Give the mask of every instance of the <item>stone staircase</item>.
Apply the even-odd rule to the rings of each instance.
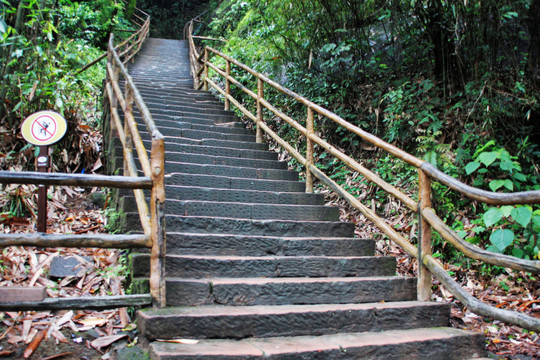
[[[458,359],[477,358],[484,355],[483,335],[448,328],[450,311],[449,304],[416,301],[416,279],[395,276],[395,258],[374,256],[373,240],[354,238],[354,224],[339,222],[339,209],[325,206],[322,194],[306,194],[297,173],[288,171],[285,163],[277,161],[277,154],[269,151],[267,145],[255,143],[255,136],[210,93],[194,90],[189,70],[187,42],[149,38],[130,71],[158,126],[166,137],[167,233],[167,308],[141,310],[137,316],[139,331],[147,338],[151,359],[404,359]],[[133,289],[144,289],[149,266],[149,254],[132,254]],[[135,211],[133,199],[125,196],[123,203],[125,212]],[[157,339],[197,339],[197,343],[158,342]],[[137,228],[137,216],[128,216],[129,229]],[[146,145],[150,145],[150,135],[139,126]]]

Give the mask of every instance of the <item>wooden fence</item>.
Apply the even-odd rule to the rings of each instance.
[[[143,234],[123,235],[97,234],[93,235],[71,235],[38,233],[30,234],[0,234],[0,247],[15,246],[70,247],[129,248],[151,248],[150,294],[90,297],[50,298],[40,302],[26,302],[2,303],[0,298],[0,311],[15,310],[24,310],[82,308],[112,308],[128,306],[140,306],[152,304],[159,307],[165,306],[164,261],[165,252],[164,211],[165,192],[164,187],[164,141],[125,66],[139,51],[149,32],[150,16],[137,8],[138,13],[134,14],[138,28],[130,37],[118,45],[114,45],[114,37],[111,33],[107,52],[82,68],[79,72],[88,68],[107,57],[107,74],[104,107],[108,107],[111,119],[111,127],[118,136],[122,144],[124,156],[124,176],[111,176],[78,174],[0,171],[0,184],[35,184],[116,188],[133,189],[143,230]],[[138,131],[133,114],[133,105],[137,107],[152,138],[151,156],[149,158]],[[135,147],[144,176],[138,176],[136,163],[133,156],[133,147]],[[150,205],[146,202],[143,189],[151,190]],[[121,90],[120,79],[125,81],[124,91]],[[119,110],[123,113],[123,117],[119,115]]]
[[[489,264],[536,273],[540,273],[540,261],[526,260],[484,250],[464,240],[437,215],[431,205],[431,181],[436,180],[469,198],[494,205],[525,204],[533,204],[540,203],[540,191],[532,191],[502,194],[485,191],[471,187],[445,174],[429,163],[410,154],[349,123],[341,117],[282,86],[264,75],[211,47],[204,47],[200,52],[193,41],[193,21],[188,24],[186,33],[190,48],[191,69],[196,88],[207,90],[211,87],[224,97],[226,111],[232,102],[244,115],[255,123],[257,142],[263,142],[263,131],[267,134],[300,163],[304,166],[306,174],[306,192],[313,192],[313,178],[317,178],[345,199],[348,203],[359,211],[393,241],[403,248],[407,254],[419,260],[419,274],[417,286],[418,300],[429,301],[431,297],[431,275],[439,280],[453,295],[473,312],[536,331],[540,331],[540,320],[518,312],[493,307],[475,298],[459,285],[447,272],[441,263],[432,256],[431,248],[432,230],[438,231],[441,237],[469,257]],[[328,153],[404,204],[419,217],[418,248],[399,233],[385,220],[347,191],[316,166],[313,151],[315,144]],[[417,168],[419,189],[417,202],[413,199],[346,154],[334,147],[324,139],[317,135],[314,122],[315,115],[329,119],[342,127],[383,150]],[[265,121],[263,114],[264,108],[286,122],[299,132],[299,137],[306,138],[306,153],[305,157],[292,145],[283,139],[271,129]],[[306,108],[306,127],[274,106],[264,97],[265,87],[270,87],[301,104]],[[256,113],[249,111],[245,105],[231,95],[231,85],[235,86],[256,101]],[[231,75],[231,66],[236,66],[236,70],[251,74],[257,83],[247,85],[243,84]],[[223,81],[224,87],[219,86],[209,75],[210,68]],[[221,68],[210,61],[212,57],[221,58],[226,68]],[[249,89],[256,88],[256,92]]]

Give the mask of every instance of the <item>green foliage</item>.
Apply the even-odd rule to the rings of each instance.
[[[32,162],[33,154],[17,136],[21,121],[32,113],[42,110],[54,110],[62,114],[68,122],[68,136],[63,140],[75,145],[72,152],[60,157],[66,164],[57,163],[61,170],[74,161],[82,164],[80,170],[86,166],[86,155],[93,154],[99,150],[82,149],[82,157],[77,151],[89,141],[81,141],[77,136],[88,133],[89,126],[97,125],[99,106],[97,98],[100,93],[105,73],[103,64],[96,65],[82,73],[76,74],[77,70],[103,53],[99,49],[106,46],[111,31],[118,28],[124,29],[129,26],[122,18],[122,3],[111,0],[100,0],[92,2],[82,2],[66,0],[52,1],[11,1],[3,0],[0,9],[1,18],[0,29],[0,118],[3,128],[0,152],[20,155],[11,157],[26,170],[33,170]],[[12,160],[4,156],[5,163],[1,164],[3,168],[14,165]],[[72,155],[76,158],[70,160],[68,155]]]
[[[521,258],[537,258],[540,254],[538,239],[540,235],[540,211],[538,207],[516,205],[512,206],[491,207],[484,212],[477,224],[475,232],[480,233],[490,231],[488,250],[501,253],[505,252]],[[473,155],[473,161],[469,162],[465,168],[466,173],[474,177],[473,183],[477,186],[482,186],[487,183],[489,188],[493,191],[499,191],[505,189],[510,191],[519,190],[525,187],[530,188],[527,184],[537,180],[533,173],[528,176],[524,173],[520,164],[515,156],[511,156],[504,148],[498,147],[494,141],[490,141],[484,145],[479,147]],[[534,189],[539,187],[535,184]]]
[[[371,133],[428,161],[450,175],[490,191],[517,191],[540,189],[538,140],[540,136],[538,79],[540,58],[538,40],[532,35],[540,13],[540,3],[522,0],[488,1],[465,3],[425,0],[409,2],[308,0],[302,1],[226,0],[219,6],[204,33],[216,37],[225,37],[228,41],[220,50]],[[498,219],[498,212],[485,208],[463,198],[439,183],[433,182],[433,208],[462,235],[470,234],[469,241],[522,257],[534,257],[537,235],[532,227],[534,216],[527,222],[526,207],[519,207]],[[333,145],[372,168],[387,181],[415,197],[416,173],[382,152],[377,152],[358,137],[326,118],[319,116],[315,120],[315,131]],[[370,185],[338,162],[315,149],[318,165],[352,193],[360,194]],[[304,126],[306,115],[306,108],[266,86],[263,98]],[[293,128],[270,112],[264,112],[264,117],[274,131],[304,154],[306,141]],[[256,89],[256,79],[233,66],[232,75],[251,91]],[[443,258],[462,260],[435,235],[435,248]],[[255,101],[233,85],[230,91],[255,114]],[[371,191],[378,209],[388,200],[384,191]],[[211,72],[214,81],[224,81]],[[213,47],[221,46],[215,42],[205,42]]]

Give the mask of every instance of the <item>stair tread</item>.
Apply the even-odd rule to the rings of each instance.
[[[232,278],[221,277],[211,277],[198,279],[192,278],[170,277],[166,279],[173,281],[186,281],[200,283],[211,283],[214,285],[227,285],[242,284],[251,285],[274,284],[300,284],[329,283],[347,283],[368,282],[394,280],[396,281],[412,279],[414,278],[398,276],[366,276],[364,277],[259,277],[255,278],[251,277],[240,278],[236,277]]]
[[[406,330],[391,330],[380,332],[345,333],[315,336],[299,336],[264,338],[252,338],[240,340],[200,340],[196,345],[165,342],[152,342],[151,351],[166,358],[174,354],[207,359],[211,356],[219,359],[228,358],[244,359],[277,357],[282,356],[297,356],[294,358],[313,359],[324,359],[347,358],[352,359],[359,355],[364,359],[402,359],[404,355],[396,346],[411,343],[429,343],[424,347],[427,351],[413,357],[419,359],[430,359],[435,354],[439,355],[447,354],[447,359],[459,358],[458,352],[466,352],[473,358],[478,350],[464,346],[452,353],[448,353],[449,348],[436,348],[428,346],[435,341],[457,338],[457,343],[468,338],[478,338],[479,334],[469,331],[451,328],[418,328]],[[306,357],[305,353],[314,353],[310,357]],[[368,348],[364,355],[361,348]],[[356,347],[357,354],[352,353]],[[387,346],[388,350],[380,349]],[[338,353],[332,356],[333,352]]]
[[[142,314],[147,317],[153,317],[196,316],[233,316],[259,314],[282,314],[312,312],[346,311],[351,310],[384,309],[395,308],[432,307],[449,307],[447,303],[412,301],[396,301],[394,302],[362,303],[330,304],[304,304],[282,305],[261,305],[241,306],[219,305],[186,306],[176,307],[168,307],[163,309],[153,310],[151,309],[143,311]]]

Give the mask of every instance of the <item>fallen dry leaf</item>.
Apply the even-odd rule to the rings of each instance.
[[[180,343],[183,344],[189,344],[191,345],[199,343],[199,340],[191,339],[158,339],[155,341],[162,342]]]
[[[27,347],[22,356],[26,359],[30,357],[40,344],[41,342],[44,338],[47,332],[46,330],[42,330]]]
[[[77,322],[85,326],[86,327],[92,327],[104,325],[107,321],[107,319],[103,318],[86,318],[88,319],[77,320]]]
[[[100,337],[94,340],[90,343],[91,346],[98,349],[108,346],[117,341],[128,336],[127,334],[123,334],[121,335],[112,335]]]

